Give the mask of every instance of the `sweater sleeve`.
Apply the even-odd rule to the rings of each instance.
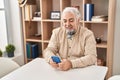
[[[48,63],[49,61],[49,60],[51,57],[52,56],[57,54],[58,50],[58,45],[57,41],[56,30],[53,30],[51,38],[47,47],[44,51],[43,54],[43,56]]]
[[[95,64],[97,60],[96,56],[97,58],[96,49],[96,44],[94,36],[92,32],[91,31],[87,33],[85,33],[84,38],[84,40],[82,41],[84,44],[84,49],[83,53],[84,51],[84,56],[82,57],[71,60],[72,64],[73,69],[74,68],[79,67],[84,67]]]

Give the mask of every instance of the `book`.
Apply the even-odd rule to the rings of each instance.
[[[39,57],[39,47],[37,43],[26,43],[26,48],[27,58],[30,58],[28,59],[33,58]]]
[[[32,44],[31,47],[32,54],[32,58],[40,57],[39,56],[39,51],[38,44]]]
[[[93,16],[91,20],[95,22],[99,22],[106,21],[108,20],[108,16],[102,15],[98,15],[100,16]]]
[[[37,9],[36,5],[30,5],[30,20],[33,19],[34,15],[34,14]]]
[[[109,19],[105,18],[92,18],[92,21],[97,22],[107,21]]]
[[[33,17],[33,21],[40,21],[41,19],[41,17]]]
[[[108,18],[108,16],[106,15],[99,15],[95,16],[92,16],[92,18]]]
[[[92,17],[94,14],[94,4],[85,4],[85,13],[84,11],[85,15],[85,21],[91,21]]]
[[[30,43],[26,43],[26,48],[27,58],[31,58],[31,44]]]
[[[30,20],[30,5],[25,5],[25,10],[24,8],[25,16],[25,20]]]

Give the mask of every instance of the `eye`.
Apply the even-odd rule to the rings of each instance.
[[[74,22],[74,19],[72,18],[68,20],[71,22]]]
[[[68,21],[64,19],[63,18],[63,23],[66,23]]]

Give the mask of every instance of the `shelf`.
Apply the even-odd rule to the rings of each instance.
[[[38,40],[32,39],[26,39],[26,41],[35,42],[42,42],[42,40]]]
[[[109,22],[107,21],[98,22],[92,21],[84,21],[84,23],[102,23],[107,24]]]
[[[42,42],[41,37],[38,37],[32,36],[28,38],[27,37],[26,41],[35,42]]]
[[[97,48],[107,48],[107,42],[105,41],[102,42],[96,45]]]
[[[49,40],[44,40],[43,42],[45,43],[49,43]]]
[[[31,21],[36,22],[38,22],[42,20],[40,19],[33,19],[29,20],[24,20],[27,22]]]
[[[41,21],[48,22],[61,22],[61,20],[56,20],[48,19],[44,19]]]

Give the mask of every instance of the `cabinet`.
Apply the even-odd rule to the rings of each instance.
[[[80,22],[82,26],[87,27],[93,31],[96,38],[97,37],[101,37],[102,41],[101,43],[97,44],[97,50],[98,58],[102,58],[105,63],[105,67],[106,65],[108,68],[107,78],[111,76],[112,72],[112,61],[113,49],[113,45],[114,23],[115,1],[113,0],[26,0],[26,4],[22,7],[22,15],[23,27],[24,45],[24,56],[26,64],[29,60],[33,60],[32,59],[28,59],[27,56],[26,43],[38,43],[39,47],[39,48],[41,51],[39,52],[40,56],[41,57],[42,57],[42,53],[43,51],[47,46],[49,42],[50,36],[51,38],[52,31],[54,28],[62,26],[61,25],[61,20],[57,20],[51,19],[50,18],[51,11],[60,11],[60,14],[65,7],[76,6],[78,7],[79,5],[79,9],[81,13],[82,17]],[[106,21],[99,22],[89,21],[85,21],[84,19],[85,13],[85,6],[84,6],[86,3],[90,3],[94,4],[94,15],[108,15],[108,20]],[[40,12],[40,17],[37,19],[34,18],[35,14],[35,12]],[[39,36],[36,36],[37,35]]]

